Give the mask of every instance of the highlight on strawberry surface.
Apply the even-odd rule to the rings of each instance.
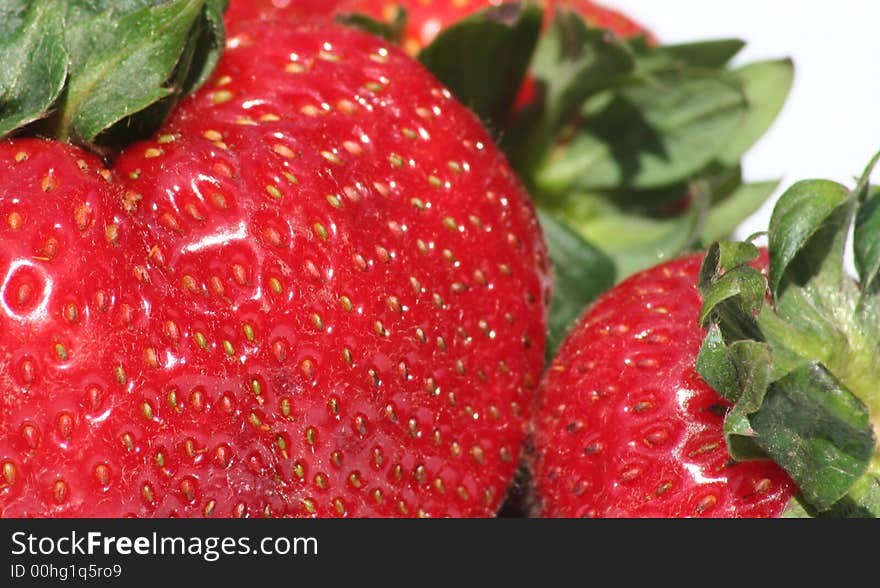
[[[517,495],[531,492],[528,467],[520,467],[547,362],[589,302],[643,270],[726,237],[773,192],[778,182],[744,183],[740,158],[768,129],[786,101],[794,73],[789,59],[731,66],[743,43],[735,38],[669,46],[620,13],[591,2],[456,2],[145,0],[70,2],[0,0],[0,395],[0,516],[179,516],[488,517],[516,510]],[[798,484],[810,476],[781,463]]]

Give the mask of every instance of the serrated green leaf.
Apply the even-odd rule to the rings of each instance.
[[[215,67],[225,46],[223,13],[229,0],[68,0],[62,3],[51,3],[54,10],[64,7],[63,36],[67,67],[65,85],[51,106],[50,115],[33,126],[33,134],[74,142],[108,157],[113,147],[120,147],[152,133],[164,120],[170,110],[181,97],[202,85]],[[44,35],[48,29],[42,27],[39,34]]]
[[[114,21],[111,13],[103,12],[75,23],[70,32],[72,66],[61,129],[70,129],[78,141],[93,143],[98,135],[116,123],[175,93],[166,83],[173,75],[192,31],[203,11],[205,0],[177,0],[171,2],[140,8]],[[113,30],[113,43],[109,42],[109,32]],[[96,39],[102,42],[95,46]]]
[[[760,410],[751,417],[751,423],[759,438],[761,447],[790,474],[807,501],[819,511],[827,510],[849,493],[857,480],[865,474],[874,453],[875,441],[868,408],[822,365],[816,362],[808,362],[771,385]]]
[[[578,235],[575,231],[550,214],[539,210],[538,214],[549,250],[553,266],[554,284],[549,324],[547,347],[547,358],[554,356],[559,346],[563,341],[576,320],[583,312],[586,306],[615,283],[615,268],[612,259]]]
[[[598,111],[586,113],[586,122],[577,132],[568,144],[559,147],[536,171],[533,181],[540,191],[551,194],[565,193],[574,189],[589,190],[613,189],[623,186],[636,189],[658,188],[691,179],[716,158],[728,139],[737,128],[747,111],[745,96],[737,85],[717,77],[694,76],[672,83],[640,83],[623,89]]]
[[[518,1],[483,10],[459,22],[440,33],[433,43],[420,53],[419,60],[467,106],[473,110],[491,130],[500,131],[506,123],[532,58],[542,25],[543,12],[539,5]]]
[[[67,74],[67,54],[64,39],[64,6],[51,0],[41,0],[32,2],[8,2],[3,5],[0,26],[0,137],[45,117],[63,89]]]
[[[794,65],[790,59],[784,59],[751,63],[733,71],[728,74],[738,80],[745,93],[748,106],[747,114],[718,155],[719,162],[725,166],[736,165],[745,154],[766,134],[778,117],[786,103],[794,83]]]
[[[761,409],[770,382],[773,375],[772,366],[772,350],[766,343],[756,341],[746,340],[732,343],[728,349],[731,360],[737,371],[738,391],[735,405],[725,418],[724,431],[728,450],[732,458],[741,461],[768,459],[765,451],[760,444],[757,433],[749,420],[751,415]]]
[[[696,370],[705,381],[722,397],[732,402],[736,401],[740,394],[739,381],[737,377],[736,367],[730,357],[720,328],[713,324],[708,329],[696,361]]]
[[[727,271],[713,281],[712,285],[703,291],[703,304],[700,315],[700,324],[706,324],[710,319],[722,325],[727,340],[747,338],[759,332],[754,318],[763,305],[766,288],[766,282],[763,276],[754,268],[747,266],[740,266]]]
[[[699,276],[698,283],[703,301],[699,319],[704,326],[718,325],[725,341],[732,342],[752,338],[763,341],[756,317],[764,304],[764,295],[766,291],[766,280],[760,272],[749,264],[758,257],[759,251],[752,243],[722,242],[712,244],[704,257]]]
[[[843,276],[843,249],[848,232],[854,202],[847,188],[837,183],[825,180],[809,180],[796,183],[781,196],[771,215],[769,245],[771,259],[770,276],[771,293],[777,298],[784,279],[803,285],[822,274],[826,280],[837,281]],[[809,255],[803,256],[796,265],[795,261],[802,252]]]
[[[706,296],[708,288],[727,271],[749,264],[758,259],[760,252],[757,246],[750,242],[736,242],[724,241],[712,243],[703,259],[700,272],[699,285],[702,293]]]

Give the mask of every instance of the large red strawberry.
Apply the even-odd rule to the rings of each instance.
[[[699,325],[701,299],[697,284],[702,256],[690,256],[638,273],[603,295],[581,319],[547,370],[535,419],[535,453],[533,466],[537,515],[552,517],[767,517],[780,515],[796,489],[784,471],[771,462],[733,463],[727,450],[723,428],[724,417],[731,405],[696,375],[695,362],[705,333]]]
[[[149,227],[176,306],[201,316],[206,352],[238,365],[239,375],[229,383],[237,406],[234,427],[201,426],[220,435],[254,430],[269,452],[261,464],[276,486],[266,499],[274,512],[308,515],[491,515],[496,511],[517,466],[531,400],[542,369],[546,322],[547,261],[538,226],[525,192],[479,122],[414,61],[378,38],[345,28],[299,28],[264,22],[238,27],[210,84],[183,104],[155,140],[129,147],[113,168],[138,197],[136,218]],[[156,414],[172,429],[180,416],[159,404],[168,391],[156,386]],[[193,341],[195,326],[180,324],[182,340]],[[223,390],[207,390],[207,398],[215,402]],[[215,442],[205,432],[200,447]],[[205,506],[200,499],[187,514]]]
[[[15,140],[4,144],[0,194],[5,224],[3,359],[12,367],[3,371],[0,510],[7,516],[488,516],[495,513],[514,474],[543,361],[549,281],[542,235],[524,190],[480,123],[418,64],[378,38],[345,28],[302,28],[264,23],[241,28],[230,38],[221,67],[208,84],[151,141],[131,146],[109,173],[87,154],[52,141]],[[36,132],[52,131],[88,143],[96,112],[69,112],[90,100],[74,71],[68,100]],[[142,130],[140,118],[124,122]]]

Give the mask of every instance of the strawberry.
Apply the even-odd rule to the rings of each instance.
[[[549,517],[768,517],[781,515],[796,488],[782,469],[770,462],[732,463],[725,444],[723,420],[731,405],[696,375],[695,364],[704,333],[699,324],[701,300],[697,285],[702,255],[691,255],[641,271],[607,292],[594,303],[563,344],[543,380],[535,419],[533,467],[537,514]]]
[[[138,198],[135,219],[148,228],[168,283],[168,308],[199,316],[207,354],[236,374],[228,385],[235,397],[235,417],[220,426],[186,410],[178,414],[162,405],[167,392],[160,369],[153,389],[155,412],[171,433],[179,419],[191,419],[196,431],[217,431],[238,455],[238,436],[261,439],[260,468],[274,485],[261,504],[277,514],[379,516],[489,516],[497,510],[517,466],[531,399],[542,369],[546,323],[547,263],[539,227],[524,191],[478,121],[416,63],[377,37],[344,28],[300,28],[266,22],[237,26],[215,75],[205,88],[184,101],[156,139],[128,147],[117,160],[113,169]],[[177,514],[196,514],[218,488],[203,483],[194,504]],[[196,326],[180,323],[181,340],[192,341]],[[217,402],[224,390],[206,387],[206,402]],[[216,440],[204,433],[198,446],[211,447]]]
[[[107,172],[96,158],[72,146],[49,140],[17,139],[0,144],[4,315],[0,352],[4,362],[0,409],[0,511],[6,516],[490,516],[496,512],[514,474],[543,361],[549,288],[548,262],[538,222],[522,187],[479,121],[417,63],[378,38],[354,30],[256,23],[234,30],[216,74],[148,141],[130,145]],[[125,140],[122,128],[94,135],[96,112],[70,113],[85,100],[29,104],[8,123],[25,135],[51,131],[103,151],[105,136]],[[148,128],[152,117],[125,119],[137,135]],[[72,71],[71,96],[86,88]],[[39,129],[18,126],[42,118]]]
[[[406,51],[415,55],[434,40],[442,30],[482,9],[502,5],[502,0],[480,0],[464,2],[456,0],[434,0],[427,2],[416,0],[354,0],[348,5],[342,5],[338,10],[368,14],[383,21],[393,21],[399,6],[407,11],[408,21],[402,44]],[[551,23],[555,9],[562,8],[570,9],[581,15],[588,24],[610,30],[624,37],[646,36],[652,38],[651,34],[642,26],[629,17],[620,12],[588,0],[543,0],[539,3],[546,7],[545,23]]]
[[[408,53],[416,55],[433,41],[442,30],[482,9],[501,5],[504,0],[429,0],[322,0],[315,3],[285,0],[232,0],[225,17],[229,24],[255,19],[272,19],[283,18],[295,20],[326,19],[335,14],[364,14],[383,22],[394,22],[400,9],[406,10],[407,20],[406,27],[401,44]],[[592,25],[610,30],[624,37],[644,36],[653,40],[653,35],[643,26],[621,12],[589,0],[543,0],[539,3],[548,8],[546,22],[552,22],[554,9],[560,7],[574,10]]]
[[[3,275],[0,312],[0,389],[2,396],[0,423],[0,511],[4,516],[51,515],[92,508],[106,490],[106,481],[118,475],[124,464],[106,459],[119,436],[109,423],[118,411],[130,409],[124,374],[137,345],[136,331],[144,322],[148,300],[139,293],[146,268],[133,263],[139,251],[137,234],[118,209],[125,190],[109,181],[111,175],[95,157],[61,142],[22,139],[0,142],[0,271]]]

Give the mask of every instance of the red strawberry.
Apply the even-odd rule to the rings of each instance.
[[[185,404],[174,410],[166,404],[170,386],[189,396],[202,379],[161,369],[149,374],[143,392],[161,426],[144,438],[143,455],[156,454],[154,434],[169,448],[183,446],[191,435],[207,463],[219,443],[226,443],[233,462],[252,466],[264,488],[251,494],[248,513],[336,516],[489,516],[497,510],[516,468],[534,390],[542,368],[548,281],[545,248],[528,197],[478,121],[414,61],[376,37],[343,28],[300,28],[263,22],[240,26],[230,37],[227,50],[209,85],[184,103],[156,140],[131,146],[113,168],[139,198],[136,219],[149,227],[154,260],[168,278],[166,312],[198,318],[198,324],[179,323],[180,339],[198,356],[194,338],[204,341],[206,364],[224,366],[231,377],[203,387],[205,413]],[[190,503],[165,498],[154,488],[154,501],[142,514],[200,514],[213,499],[217,514],[234,512],[226,481],[203,476],[208,466],[192,470],[198,489]],[[145,461],[140,475],[161,482],[156,466]],[[179,467],[192,467],[178,450]],[[233,490],[249,487],[236,479]],[[180,489],[164,482],[169,493]]]
[[[7,517],[28,514],[52,515],[93,507],[106,490],[102,481],[118,475],[123,463],[107,463],[104,443],[120,438],[105,423],[128,402],[125,370],[136,347],[136,330],[143,326],[148,303],[139,293],[146,269],[129,262],[141,252],[137,238],[118,207],[124,196],[122,188],[109,182],[110,174],[95,157],[58,142],[24,139],[0,143],[0,271],[2,278],[0,314],[0,464],[0,513]]]
[[[730,406],[697,375],[694,367],[704,334],[698,320],[701,302],[696,284],[702,256],[692,256],[663,264],[635,275],[609,291],[592,306],[568,338],[546,374],[536,415],[534,475],[539,514],[551,517],[771,517],[780,515],[796,489],[786,474],[772,462],[731,462],[722,432],[723,415]]]
[[[335,14],[363,13],[381,21],[393,22],[399,8],[406,9],[408,20],[402,45],[409,54],[415,55],[434,40],[442,30],[460,20],[482,9],[503,4],[502,0],[321,0],[313,5],[308,2],[285,0],[233,0],[226,14],[226,21],[230,24],[247,20],[287,18],[296,20],[325,19]],[[588,23],[611,30],[624,37],[646,36],[653,40],[653,35],[627,15],[590,0],[540,0],[549,9],[544,20],[548,23],[552,21],[554,9],[558,7],[570,8],[580,13]]]

